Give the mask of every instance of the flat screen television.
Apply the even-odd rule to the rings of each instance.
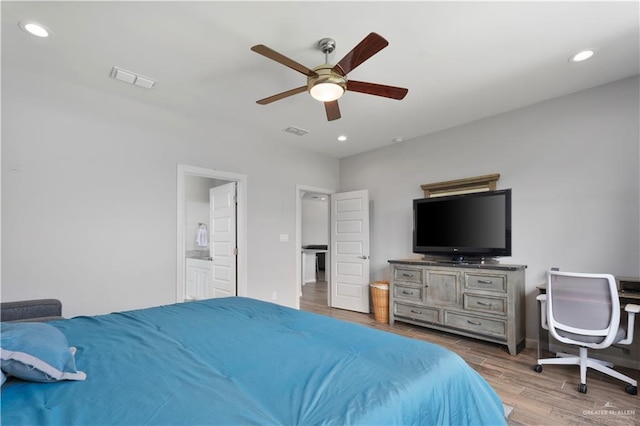
[[[445,256],[454,261],[462,261],[466,259],[491,258],[511,255],[511,189],[499,190],[420,199],[413,200],[413,252],[428,255]]]

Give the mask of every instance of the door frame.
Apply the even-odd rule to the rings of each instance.
[[[294,281],[294,289],[295,299],[294,308],[300,309],[301,284],[302,270],[302,246],[301,242],[302,226],[302,197],[305,192],[312,192],[329,196],[337,191],[336,190],[296,184],[295,194],[296,194],[296,240],[295,252],[296,278]],[[325,278],[329,287],[331,283],[330,268],[330,250],[328,250],[325,261]],[[331,243],[331,234],[330,230],[331,212],[329,212],[329,220],[327,224],[327,229],[330,249]],[[328,307],[330,304],[330,300],[327,300]],[[328,291],[328,298],[330,298],[330,291]]]
[[[248,252],[247,237],[247,213],[246,209],[247,179],[246,175],[200,167],[177,164],[177,195],[176,266],[176,303],[184,302],[185,278],[186,267],[185,252],[185,176],[192,176],[217,179],[237,182],[237,213],[236,228],[238,253],[237,258],[237,296],[247,296],[248,291],[247,284],[247,256]]]

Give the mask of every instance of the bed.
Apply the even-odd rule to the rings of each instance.
[[[213,424],[236,425],[261,424],[294,425],[336,424],[433,425],[505,424],[502,401],[486,381],[454,353],[439,346],[319,315],[247,298],[234,297],[177,304],[91,317],[76,317],[47,323],[61,332],[75,349],[76,368],[87,375],[85,380],[64,380],[47,383],[31,382],[9,377],[1,391],[1,420],[3,425],[106,425],[196,425]]]

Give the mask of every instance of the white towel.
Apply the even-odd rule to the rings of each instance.
[[[204,248],[208,247],[208,234],[206,226],[203,224],[201,224],[197,233],[196,242],[199,247],[203,247]]]

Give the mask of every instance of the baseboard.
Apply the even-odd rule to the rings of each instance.
[[[503,403],[504,414],[506,419],[509,420],[510,417],[514,409],[514,407],[508,405]]]

